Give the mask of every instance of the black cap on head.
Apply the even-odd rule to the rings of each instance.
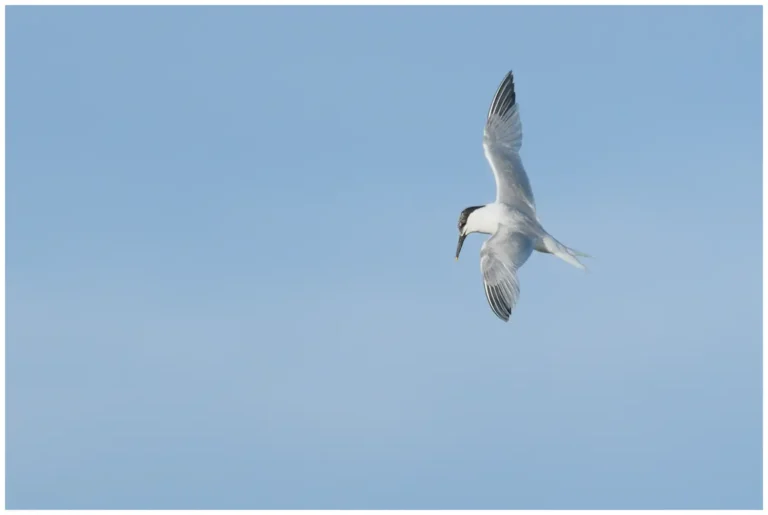
[[[467,222],[469,216],[473,211],[484,206],[472,206],[468,207],[461,212],[458,223],[458,228],[461,232]]]
[[[461,233],[463,233],[464,226],[465,226],[470,215],[474,210],[478,209],[484,206],[472,206],[463,210],[460,215],[458,225],[459,234],[459,238],[456,253],[456,259],[458,260],[466,235]]]

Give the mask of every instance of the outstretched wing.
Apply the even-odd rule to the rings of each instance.
[[[522,207],[526,206],[535,211],[535,202],[530,183],[522,163],[519,153],[522,143],[522,126],[515,92],[513,75],[510,70],[498,87],[490,106],[484,132],[483,144],[485,155],[494,173],[497,189],[496,202]]]
[[[509,320],[510,314],[516,303],[519,296],[519,284],[517,276],[517,271],[526,261],[533,251],[533,240],[525,234],[511,230],[505,226],[499,226],[497,232],[483,244],[480,253],[480,262],[486,296],[490,306],[494,313],[505,322]]]

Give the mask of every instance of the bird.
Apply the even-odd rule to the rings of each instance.
[[[459,236],[456,254],[457,262],[466,237],[473,232],[492,235],[483,244],[480,251],[480,264],[485,295],[493,313],[504,322],[508,322],[512,311],[518,301],[520,290],[517,272],[535,251],[551,254],[584,271],[587,267],[577,258],[592,256],[563,245],[543,228],[537,214],[533,192],[519,153],[523,135],[519,109],[516,97],[513,71],[508,71],[498,87],[489,107],[483,135],[484,154],[493,172],[496,185],[496,199],[493,203],[467,207],[461,211],[458,223]]]

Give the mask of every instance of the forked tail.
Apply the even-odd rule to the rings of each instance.
[[[541,238],[535,248],[541,252],[546,252],[554,255],[572,265],[583,270],[587,269],[585,265],[578,260],[578,257],[592,257],[587,254],[568,247],[562,244],[549,234],[547,234]]]

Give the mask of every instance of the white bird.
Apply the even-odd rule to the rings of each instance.
[[[519,154],[522,142],[522,128],[514,86],[514,78],[511,71],[506,75],[496,91],[490,106],[484,131],[483,142],[484,152],[495,176],[497,190],[496,201],[486,205],[468,207],[461,212],[458,224],[459,237],[456,255],[457,261],[466,235],[476,232],[493,235],[481,246],[480,263],[486,297],[493,312],[504,321],[508,321],[519,296],[519,284],[516,272],[526,261],[534,250],[552,254],[581,269],[587,269],[576,257],[590,257],[562,244],[544,230],[536,213],[533,193]]]

